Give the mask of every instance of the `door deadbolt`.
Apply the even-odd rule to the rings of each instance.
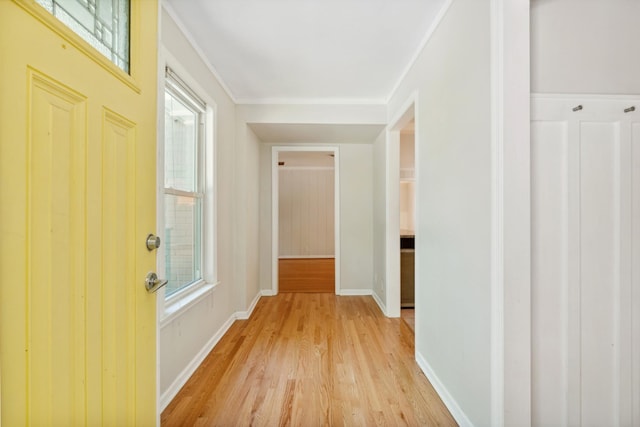
[[[146,239],[146,246],[149,251],[151,251],[160,247],[161,241],[159,237],[153,234],[149,234]]]

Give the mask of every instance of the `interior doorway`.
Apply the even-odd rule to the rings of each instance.
[[[273,147],[272,162],[273,214],[272,246],[273,292],[324,292],[339,293],[339,240],[338,191],[338,149],[331,147],[290,147]]]
[[[400,130],[400,172],[399,187],[400,233],[399,237],[400,251],[400,294],[401,316],[414,331],[415,329],[415,120],[413,119]]]
[[[414,310],[419,311],[419,291],[415,285],[419,265],[414,261],[419,259],[417,251],[419,207],[415,200],[418,190],[419,163],[414,159],[418,158],[419,124],[417,120],[417,93],[414,93],[398,111],[393,120],[391,120],[387,137],[386,180],[387,203],[386,220],[386,275],[387,305],[386,309],[388,317],[402,317],[401,309],[403,304],[407,309],[412,305]],[[413,327],[417,322],[413,321],[415,313],[407,310],[404,314]]]

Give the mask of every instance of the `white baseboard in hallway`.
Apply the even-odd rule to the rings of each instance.
[[[375,301],[381,310],[383,314],[388,317],[385,304],[375,292],[372,292],[371,296],[372,295]]]
[[[449,411],[460,427],[473,427],[473,423],[472,423],[453,397],[450,394],[447,389],[433,370],[421,353],[416,352],[416,361],[419,366]]]
[[[338,295],[343,296],[368,296],[373,294],[372,290],[370,289],[341,289],[338,294]]]
[[[249,307],[246,311],[240,311],[235,313],[235,318],[241,320],[245,320],[249,318],[254,309],[262,295],[263,295],[262,292],[258,292],[251,303]]]
[[[203,347],[186,367],[180,373],[173,382],[160,397],[159,407],[161,412],[165,409],[186,383],[203,361],[232,325],[236,319],[236,315],[232,315],[222,326],[218,331]]]

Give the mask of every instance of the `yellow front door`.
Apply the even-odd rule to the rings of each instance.
[[[0,376],[1,420],[3,426],[154,425],[156,421],[156,391],[155,296],[146,292],[143,279],[155,267],[155,253],[147,251],[144,240],[155,229],[155,188],[157,68],[157,2],[153,0],[131,0],[131,75],[122,71],[32,0],[0,0]]]

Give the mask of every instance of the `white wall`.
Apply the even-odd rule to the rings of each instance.
[[[627,94],[640,94],[640,56],[638,52],[640,48],[640,2],[631,0],[531,0],[531,91],[536,93]]]
[[[240,307],[248,307],[255,299],[259,292],[259,277],[258,262],[259,256],[258,213],[259,195],[258,191],[259,167],[259,140],[253,131],[241,120],[236,117],[235,160],[235,167],[232,175],[225,177],[226,181],[233,182],[236,193],[233,199],[233,206],[235,219],[233,232],[234,238],[233,263],[235,270],[236,305]]]
[[[400,131],[400,191],[399,195],[400,207],[400,228],[401,234],[415,234],[415,183],[414,179],[415,175],[415,133],[412,131]]]
[[[371,179],[373,175],[372,166],[372,146],[368,144],[331,144],[339,149],[340,196],[340,221],[341,239],[339,243],[341,260],[340,280],[342,290],[361,292],[371,292],[373,284],[373,254],[372,250],[373,240],[372,208],[373,188]],[[272,245],[271,234],[271,151],[274,144],[262,143],[260,148],[260,286],[263,291],[272,289],[271,250]]]
[[[386,292],[386,211],[387,206],[386,191],[386,131],[382,131],[372,146],[373,168],[373,205],[372,209],[373,215],[373,276],[374,280],[373,293],[378,303],[386,313],[386,303],[387,299]]]
[[[236,311],[247,309],[237,303],[234,272],[234,235],[232,226],[235,220],[234,200],[237,193],[232,177],[234,173],[235,105],[200,58],[169,14],[163,9],[161,17],[161,50],[173,69],[178,73],[217,110],[215,128],[217,197],[215,203],[217,222],[217,277],[219,284],[213,291],[168,320],[161,321],[159,336],[159,383],[161,398],[159,410],[167,403],[197,366],[198,361],[206,355],[220,333],[228,327]],[[164,313],[158,313],[161,320]],[[207,264],[213,259],[206,259]]]
[[[386,105],[347,105],[343,104],[335,105],[331,104],[313,105],[278,104],[267,104],[263,105],[237,105],[238,119],[242,118],[245,123],[292,124],[346,124],[350,125],[359,124],[373,125],[386,123]],[[310,141],[299,141],[303,143]]]
[[[237,222],[236,237],[245,243],[244,247],[236,249],[235,260],[237,267],[236,275],[238,279],[237,284],[244,293],[240,303],[240,307],[249,307],[259,294],[259,208],[259,153],[260,141],[252,130],[243,123],[236,123],[240,128],[237,133],[236,146],[237,165],[236,172],[237,180],[236,187],[237,191],[236,198],[238,202],[236,213],[243,221]],[[245,147],[242,146],[242,130],[246,131]]]
[[[334,227],[335,217],[334,198],[334,168],[295,167],[290,169],[285,166],[278,169],[279,177],[279,218],[278,222],[279,230],[279,255],[289,257],[333,257],[335,236]]]
[[[415,132],[411,131],[400,131],[400,166],[401,170],[406,170],[415,168]]]
[[[416,206],[419,215],[416,219],[416,352],[433,381],[447,394],[446,401],[458,416],[478,426],[491,425],[491,217],[492,213],[491,112],[491,56],[490,1],[455,0],[388,104],[390,121],[402,112],[403,105],[417,90],[416,109],[416,147],[417,183]]]
[[[401,180],[400,183],[399,203],[400,207],[400,235],[415,235],[415,182],[412,180]]]
[[[359,144],[344,144],[339,146],[340,158],[340,229],[341,237],[340,246],[341,288],[343,292],[350,289],[371,291],[373,287],[373,187],[372,178],[373,174],[372,153],[372,146]]]

